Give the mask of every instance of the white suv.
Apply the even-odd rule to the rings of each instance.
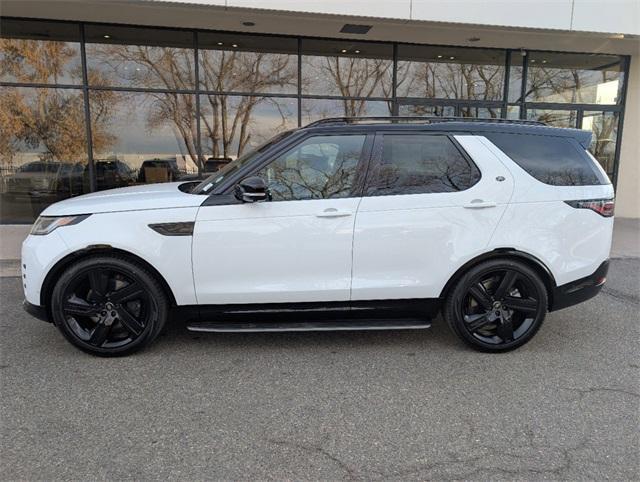
[[[22,263],[26,310],[55,324],[69,341],[84,351],[103,356],[124,355],[140,349],[154,340],[172,311],[194,331],[263,331],[426,328],[439,310],[456,334],[471,346],[484,351],[505,351],[525,344],[539,329],[547,312],[570,306],[596,295],[605,281],[613,227],[614,187],[588,150],[591,134],[580,130],[551,128],[538,123],[502,121],[462,121],[458,119],[342,118],[325,120],[282,134],[201,182],[144,185],[88,194],[47,207],[23,245]]]

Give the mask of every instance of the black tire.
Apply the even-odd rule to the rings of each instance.
[[[494,259],[479,264],[473,267],[461,277],[446,299],[443,314],[445,319],[455,334],[464,342],[475,349],[487,352],[502,352],[516,349],[529,341],[540,328],[545,318],[548,306],[548,295],[546,287],[538,274],[522,262],[508,259]]]
[[[51,307],[53,321],[67,339],[76,347],[90,354],[107,357],[124,356],[140,350],[154,341],[165,325],[168,314],[168,301],[163,289],[155,276],[138,263],[117,255],[97,255],[80,260],[66,269],[59,278],[52,292]]]

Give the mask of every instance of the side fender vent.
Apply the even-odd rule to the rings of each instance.
[[[148,226],[153,230],[162,235],[167,236],[192,236],[195,222],[174,222],[172,223],[167,223],[149,224]]]

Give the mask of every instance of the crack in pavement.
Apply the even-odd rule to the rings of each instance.
[[[640,399],[640,394],[638,393],[623,389],[610,387],[588,387],[584,388],[574,387],[559,387],[560,389],[576,392],[580,394],[579,400],[582,400],[586,394],[587,395],[600,392],[611,393],[616,393],[623,394],[635,397]]]
[[[285,440],[267,439],[272,444],[289,447],[307,453],[317,454],[332,462],[345,472],[348,480],[383,480],[391,478],[400,478],[417,477],[423,479],[454,480],[474,478],[483,474],[487,476],[503,475],[508,477],[532,475],[550,477],[559,479],[567,471],[571,469],[574,463],[574,452],[587,448],[590,441],[588,437],[573,446],[565,447],[536,442],[536,433],[531,425],[527,424],[523,432],[525,439],[523,443],[510,445],[504,448],[478,443],[479,435],[477,428],[471,420],[464,420],[464,437],[479,453],[464,456],[451,450],[446,450],[446,459],[408,466],[394,470],[387,471],[364,467],[354,468],[319,445],[313,445]],[[536,463],[550,463],[550,467],[535,467]],[[553,454],[559,454],[560,460],[551,461]],[[540,462],[532,457],[532,453],[538,454]],[[527,462],[535,466],[526,466]]]
[[[605,286],[601,292],[606,295],[627,303],[636,305],[640,304],[640,298],[636,296],[628,294],[618,290]]]
[[[284,440],[268,439],[267,441],[276,445],[285,446],[305,452],[318,454],[330,460],[347,474],[349,480],[356,480],[357,478],[353,469],[350,468],[349,465],[322,447],[314,445],[307,445],[297,442]]]

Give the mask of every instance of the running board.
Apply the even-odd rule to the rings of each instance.
[[[317,322],[261,322],[257,323],[239,322],[202,322],[189,324],[186,329],[195,332],[283,332],[326,331],[359,331],[382,330],[402,330],[425,329],[432,327],[429,321],[414,319],[372,319],[370,320],[352,320],[344,321],[340,320]]]

